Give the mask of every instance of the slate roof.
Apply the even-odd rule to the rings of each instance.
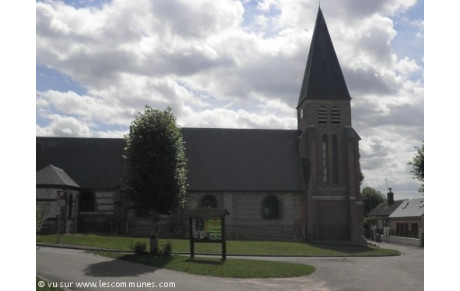
[[[52,164],[65,170],[67,174],[79,184],[83,188],[96,188],[100,189],[113,188],[122,185],[121,180],[123,176],[124,166],[124,162],[121,155],[125,144],[124,139],[98,138],[76,138],[54,137],[36,137],[36,169],[38,170],[49,164]]]
[[[65,171],[59,168],[52,165],[48,165],[40,170],[36,174],[36,185],[42,185],[51,186],[49,185],[58,186],[63,186],[79,188],[80,186],[70,177],[69,177]]]
[[[388,205],[388,202],[382,202],[380,203],[374,208],[369,212],[368,211],[367,216],[383,216],[387,217],[388,216],[396,210],[405,200],[396,200],[392,205]]]
[[[424,198],[417,198],[419,199],[414,199],[408,200],[403,203],[388,217],[392,218],[403,218],[416,217],[420,217],[424,215]]]
[[[193,191],[305,191],[305,186],[298,148],[298,130],[224,129],[182,128],[188,162],[188,190]],[[36,137],[37,150],[37,156],[36,166],[38,170],[49,164],[53,164],[64,169],[82,188],[113,188],[122,185],[124,169],[124,161],[121,156],[125,144],[124,139],[89,138]]]
[[[351,99],[337,56],[335,52],[329,32],[321,10],[319,7],[316,21],[311,43],[302,85],[297,108],[306,100],[311,99],[343,99],[347,100]]]

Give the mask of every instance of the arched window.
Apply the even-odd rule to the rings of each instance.
[[[328,140],[327,135],[323,135],[322,140],[322,156],[323,174],[323,183],[326,184],[328,183],[328,159],[329,161],[328,152]]]
[[[335,184],[339,184],[339,176],[338,157],[338,139],[337,135],[333,135],[332,138],[332,167],[333,183]]]
[[[202,208],[205,209],[213,208],[217,208],[217,201],[215,197],[211,195],[206,195],[202,200]]]
[[[89,191],[83,191],[80,195],[79,208],[78,206],[79,211],[86,212],[91,212],[95,211],[95,194]]]
[[[270,219],[274,219],[279,218],[279,203],[277,198],[273,196],[268,196],[270,197],[265,198],[262,203],[262,214],[263,218]]]
[[[327,111],[326,107],[322,106],[321,105],[318,109],[318,122],[319,124],[323,124],[327,123]]]
[[[340,109],[337,107],[333,107],[331,110],[331,123],[336,124],[340,124]]]

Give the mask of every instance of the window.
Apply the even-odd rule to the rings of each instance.
[[[333,107],[331,110],[331,123],[335,124],[339,124],[340,122],[340,111],[338,107]]]
[[[333,135],[332,138],[332,167],[333,183],[335,184],[339,184],[339,178],[338,159],[338,140],[337,135]]]
[[[205,209],[213,208],[217,208],[217,201],[215,197],[211,195],[206,195],[202,200],[202,208]]]
[[[85,191],[80,194],[79,212],[80,211],[87,212],[91,212],[95,211],[95,194],[89,191]]]
[[[277,198],[273,196],[269,196],[263,200],[262,207],[262,214],[263,218],[270,219],[275,219],[279,217],[279,205],[278,200]]]
[[[305,112],[304,108],[301,108],[300,111],[300,119],[303,119],[305,116]]]
[[[323,183],[326,184],[328,183],[328,140],[327,135],[323,135],[322,142],[322,155],[323,173]]]
[[[327,123],[327,110],[324,106],[320,106],[318,109],[318,123],[323,124]]]
[[[69,196],[68,211],[68,219],[71,219],[72,215],[73,205],[73,196],[70,192]]]

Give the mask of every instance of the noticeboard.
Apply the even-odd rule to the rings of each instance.
[[[222,240],[222,221],[221,217],[206,218],[204,217],[193,217],[192,220],[192,236],[195,241],[218,241]]]
[[[225,216],[229,214],[227,210],[217,210],[215,209],[211,210],[198,209],[189,211],[189,221],[190,243],[190,250],[191,258],[194,259],[194,244],[199,242],[218,243],[222,243],[222,260],[226,261],[226,250],[225,227]]]

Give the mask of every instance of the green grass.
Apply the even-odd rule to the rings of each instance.
[[[261,241],[245,241],[231,240],[227,242],[227,255],[262,255],[307,256],[378,256],[399,255],[399,251],[387,249],[367,246],[359,246],[346,244],[330,243],[331,244],[321,243],[285,242]],[[130,246],[139,241],[148,243],[148,238],[141,238],[118,236],[109,236],[89,234],[66,234],[60,236],[60,244],[71,244],[127,251],[131,250]],[[160,248],[165,245],[168,241],[172,243],[172,251],[175,253],[190,253],[189,242],[187,239],[160,239],[159,244]],[[221,245],[216,243],[195,243],[195,254],[221,254]],[[36,242],[52,243],[56,243],[56,235],[37,235]]]
[[[110,257],[149,265],[157,267],[199,275],[203,275],[220,277],[241,278],[279,278],[305,276],[314,273],[315,269],[312,265],[281,262],[276,262],[256,260],[236,259],[227,259],[224,263],[220,259],[212,258],[196,258],[193,260],[185,256],[155,257],[148,255],[139,255],[97,251],[92,253]]]
[[[48,286],[49,282],[46,281],[37,276],[36,277],[36,290],[45,291],[63,291],[63,289],[58,287],[50,287]],[[45,285],[43,287],[39,287],[39,281],[41,285],[44,281]]]

